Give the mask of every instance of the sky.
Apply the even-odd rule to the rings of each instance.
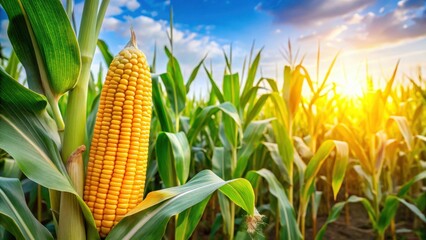
[[[206,65],[213,67],[215,79],[220,83],[224,69],[223,51],[228,52],[232,44],[233,71],[241,71],[244,60],[249,54],[253,42],[255,51],[262,49],[262,55],[259,75],[275,78],[282,83],[282,72],[285,65],[290,64],[286,52],[290,40],[294,57],[298,51],[297,62],[304,56],[304,63],[315,80],[317,76],[316,68],[318,48],[320,48],[320,71],[318,75],[321,80],[335,55],[339,55],[330,79],[350,91],[365,82],[367,67],[368,72],[379,85],[391,76],[396,63],[400,59],[399,76],[415,76],[419,67],[426,71],[426,0],[416,0],[385,1],[381,0],[327,0],[273,1],[249,0],[200,0],[196,1],[174,0],[111,0],[99,37],[106,41],[115,56],[127,42],[130,34],[129,29],[132,25],[138,38],[139,46],[151,62],[156,43],[158,52],[157,73],[165,72],[166,60],[163,47],[169,44],[166,33],[170,26],[170,9],[173,8],[174,42],[174,54],[180,62],[186,80],[189,76],[192,69],[207,53]],[[205,74],[202,70],[191,91],[194,96],[204,93],[210,87]],[[6,30],[8,22],[5,12],[0,11],[0,41],[3,46],[9,47]],[[75,16],[78,24],[83,8],[83,1],[76,0],[75,5]],[[93,61],[92,69],[95,73],[103,60],[98,50]]]

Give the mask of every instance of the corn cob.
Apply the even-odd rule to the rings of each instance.
[[[114,225],[118,223],[126,213],[142,201],[146,174],[150,126],[152,94],[150,70],[144,54],[137,48],[135,35],[133,30],[131,40],[127,45],[112,61],[102,90],[91,146],[84,191],[84,199],[93,214],[97,228],[101,236],[105,237]]]

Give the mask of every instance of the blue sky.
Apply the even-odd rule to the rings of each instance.
[[[335,0],[273,1],[249,0],[203,0],[195,1],[173,0],[111,0],[100,36],[110,47],[114,55],[125,45],[129,37],[129,26],[133,25],[138,37],[140,47],[151,60],[155,42],[159,48],[158,72],[164,71],[166,60],[161,47],[168,44],[166,32],[169,27],[169,9],[173,7],[174,17],[175,54],[181,62],[184,74],[188,76],[192,67],[208,52],[208,64],[212,63],[214,69],[218,77],[223,73],[224,63],[222,49],[228,50],[232,43],[235,70],[241,69],[244,58],[248,55],[252,42],[256,40],[256,49],[263,47],[261,67],[264,76],[281,78],[282,69],[287,62],[282,53],[286,48],[288,39],[292,41],[293,49],[300,49],[300,55],[306,55],[305,63],[314,76],[317,47],[321,44],[321,67],[326,68],[335,54],[341,52],[332,77],[339,83],[362,81],[365,77],[365,64],[369,64],[369,72],[379,82],[392,74],[392,70],[398,59],[401,59],[401,74],[414,75],[419,65],[425,70],[426,62],[426,0],[416,0],[385,1],[381,0]],[[6,32],[7,21],[5,13],[1,12],[1,23],[0,40],[3,45],[8,46]],[[208,84],[202,72],[193,89],[205,89]],[[76,1],[75,8],[76,19],[80,18],[83,6],[82,1]],[[93,66],[95,72],[102,59],[97,51]],[[326,74],[324,68],[319,75]]]

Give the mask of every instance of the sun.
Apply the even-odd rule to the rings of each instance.
[[[362,96],[365,88],[364,87],[363,82],[355,80],[346,80],[342,81],[336,82],[336,92],[340,95],[350,98],[358,98]]]

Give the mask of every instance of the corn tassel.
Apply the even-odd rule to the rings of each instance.
[[[129,211],[142,201],[146,175],[151,113],[152,92],[150,71],[144,54],[137,48],[135,35],[132,30],[132,38],[125,48],[117,55],[111,63],[102,91],[91,146],[84,192],[84,199],[92,212],[100,235],[104,238],[110,231],[123,217]]]

